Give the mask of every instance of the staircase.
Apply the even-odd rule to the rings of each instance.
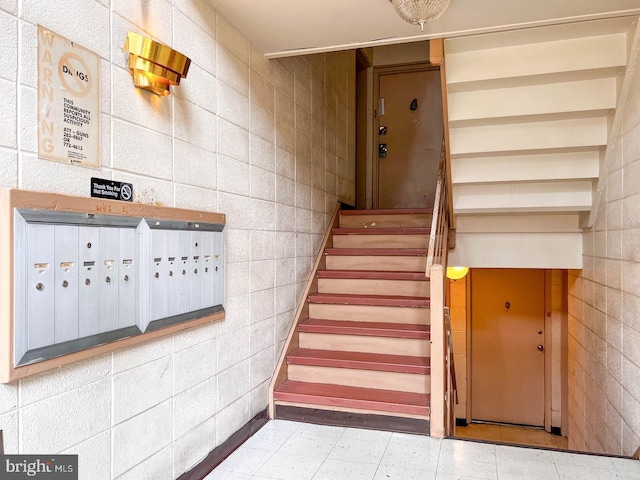
[[[390,425],[400,417],[420,422],[421,433],[428,433],[430,379],[429,284],[425,272],[431,209],[340,211],[326,242],[300,318],[291,333],[285,363],[277,374],[273,395],[276,417],[285,418],[292,410],[329,416],[341,413],[390,419]]]

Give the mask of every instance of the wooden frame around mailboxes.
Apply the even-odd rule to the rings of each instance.
[[[14,273],[14,210],[18,208],[119,216],[209,223],[226,224],[225,214],[145,204],[123,202],[16,189],[0,189],[0,383],[8,383],[62,366],[135,345],[190,328],[221,320],[226,316],[224,310],[211,315],[187,321],[149,332],[93,347],[76,352],[19,367],[14,367],[14,300],[15,296]]]

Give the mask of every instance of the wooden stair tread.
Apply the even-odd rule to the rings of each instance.
[[[274,391],[274,400],[284,402],[303,403],[337,407],[356,408],[416,415],[429,415],[429,395],[389,390],[373,389],[327,384],[300,382],[287,380]]]
[[[391,372],[408,373],[426,375],[430,374],[430,357],[380,354],[326,350],[308,349],[299,348],[292,352],[286,357],[289,364],[346,368]]]
[[[340,304],[345,305],[359,305],[413,307],[430,307],[430,299],[423,297],[389,296],[377,295],[360,295],[344,294],[322,293],[317,293],[309,295],[308,299],[310,303]]]
[[[380,215],[399,214],[397,215],[406,214],[433,214],[433,208],[409,208],[407,209],[387,209],[365,210],[341,210],[339,215]]]
[[[421,324],[407,324],[383,322],[357,322],[341,320],[307,319],[299,323],[298,327],[300,332],[371,336],[422,339],[430,339],[430,329],[429,325]]]
[[[418,227],[372,227],[368,228],[333,228],[331,232],[335,235],[429,235],[431,230],[430,228]]]
[[[324,254],[329,255],[356,256],[428,256],[428,249],[404,248],[326,248]]]
[[[389,280],[408,280],[429,281],[424,272],[383,271],[341,270],[319,270],[317,273],[318,278],[337,279],[366,279]]]

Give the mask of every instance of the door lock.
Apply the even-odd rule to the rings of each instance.
[[[379,126],[379,135],[382,136],[387,134],[387,127],[385,126]]]
[[[379,158],[386,158],[387,156],[387,144],[385,143],[380,143],[379,146],[379,150],[378,154]]]
[[[543,345],[539,344],[537,347],[538,351],[543,351],[544,349]]]

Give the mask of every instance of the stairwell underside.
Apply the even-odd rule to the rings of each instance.
[[[450,252],[450,264],[483,267],[582,268],[582,230],[592,224],[592,210],[599,200],[598,184],[606,180],[609,159],[616,144],[621,108],[630,81],[628,65],[635,60],[635,47],[638,43],[637,16],[608,19],[445,40],[445,59],[451,165],[456,233],[456,248]]]

